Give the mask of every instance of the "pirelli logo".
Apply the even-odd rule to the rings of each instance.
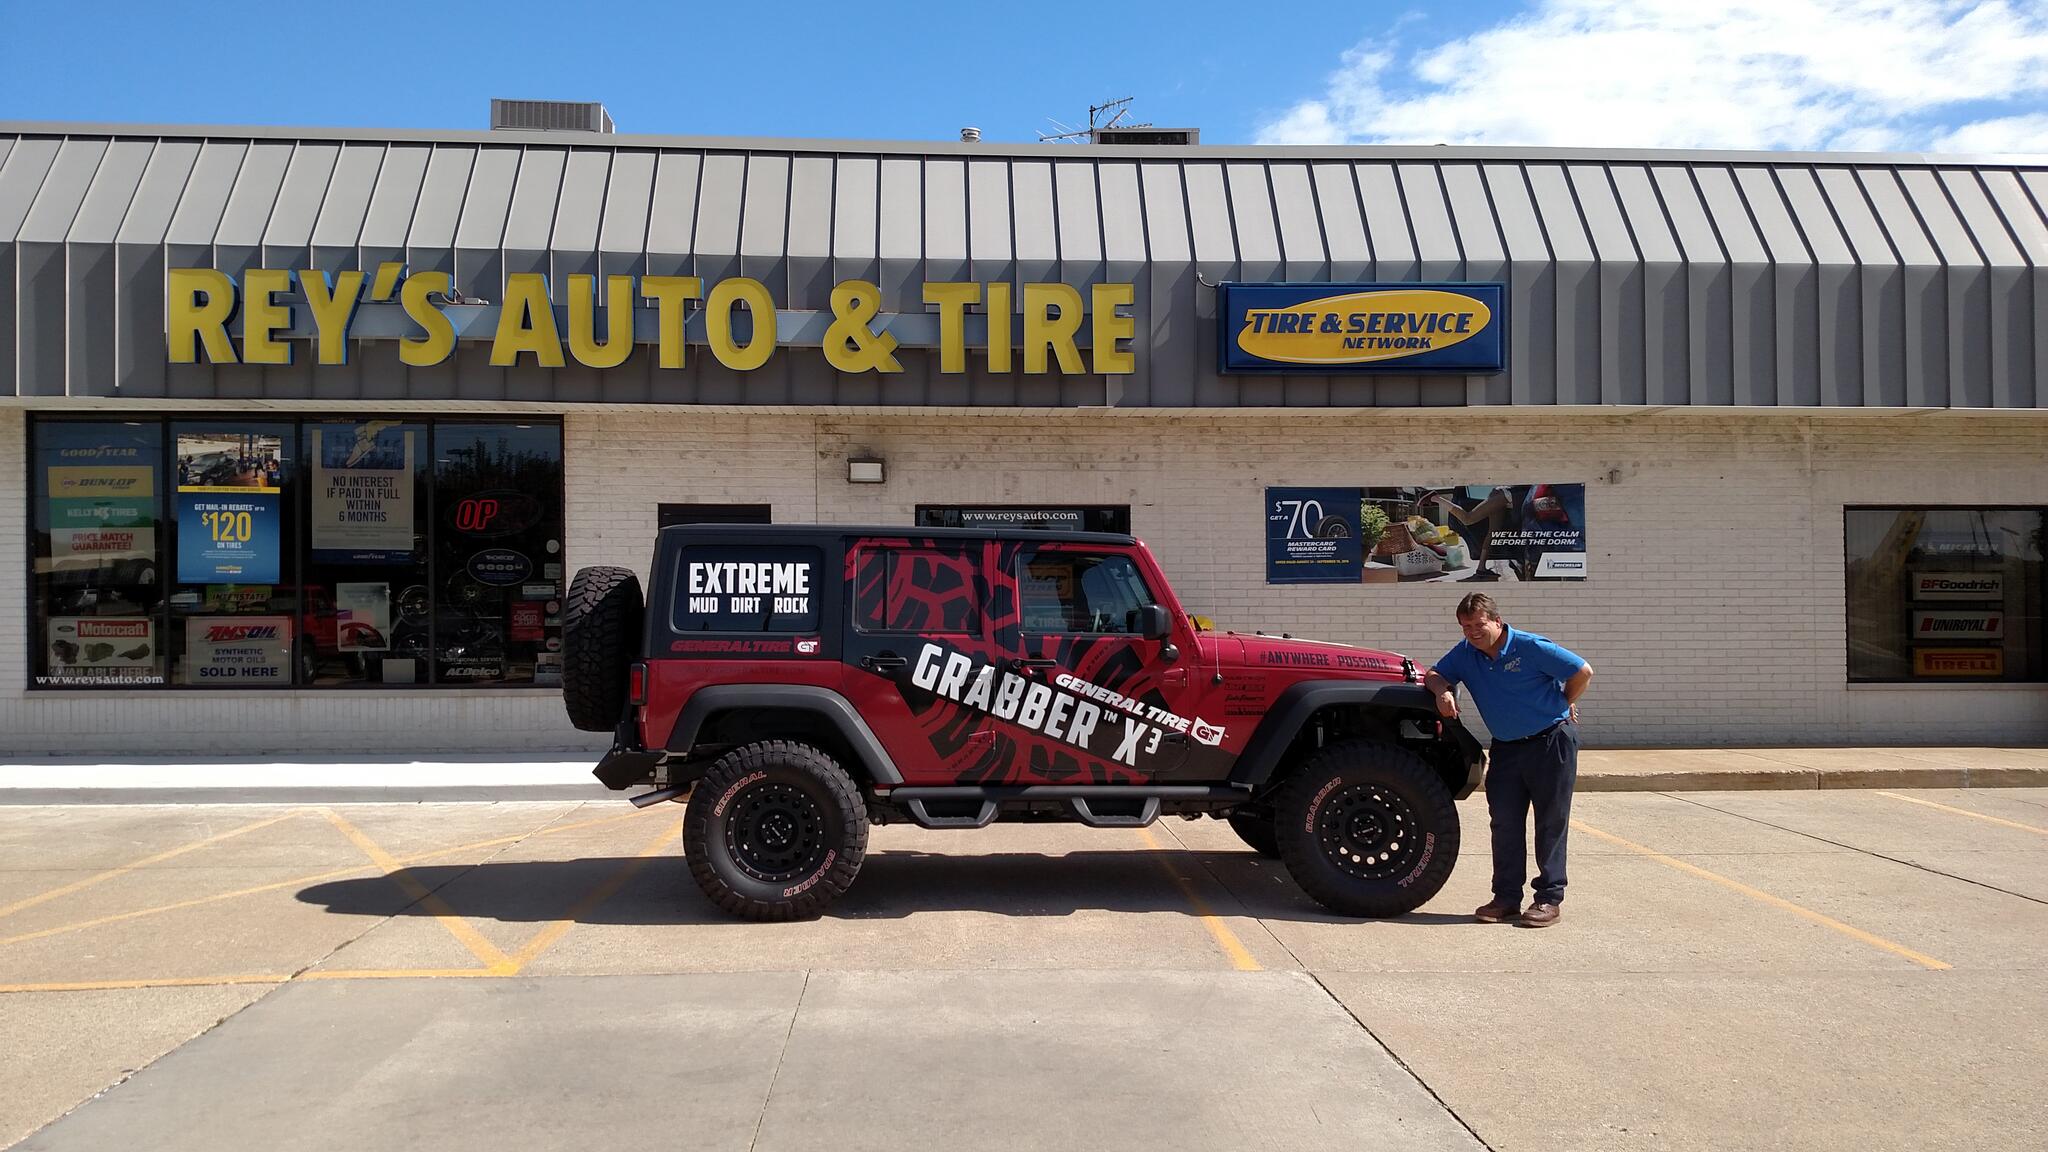
[[[1995,677],[2003,675],[2003,652],[1997,649],[1947,648],[1915,648],[1913,656],[1914,675],[1930,677]]]

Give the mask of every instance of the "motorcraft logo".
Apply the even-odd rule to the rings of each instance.
[[[206,642],[215,644],[240,643],[261,640],[277,640],[281,632],[276,625],[210,625],[205,636]]]
[[[1500,370],[1499,285],[1330,285],[1322,293],[1307,285],[1224,285],[1220,313],[1224,324],[1223,370],[1254,372],[1285,366],[1328,369],[1361,368],[1391,361],[1418,368],[1483,372]]]
[[[910,669],[909,680],[916,688],[1070,746],[1097,758],[1136,767],[1159,754],[1168,733],[1181,733],[1207,746],[1220,745],[1226,730],[1198,718],[1187,719],[1068,673],[1060,673],[1049,683],[997,668],[997,664],[927,641]]]
[[[80,640],[95,639],[143,639],[148,637],[152,623],[146,620],[124,621],[101,621],[81,620],[76,623],[76,634]],[[61,625],[57,627],[60,632],[68,630],[68,626]]]

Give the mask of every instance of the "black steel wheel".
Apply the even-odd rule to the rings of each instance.
[[[869,832],[864,802],[852,779],[827,753],[808,745],[787,741],[765,741],[735,749],[719,759],[692,789],[684,822],[684,854],[694,880],[713,903],[733,915],[752,920],[784,920],[817,915],[851,886],[864,857]]]
[[[1397,746],[1361,740],[1336,743],[1313,755],[1283,789],[1275,808],[1281,858],[1306,893],[1335,912],[1351,916],[1386,917],[1409,913],[1436,895],[1455,866],[1461,831],[1455,805],[1443,781],[1419,757]]]

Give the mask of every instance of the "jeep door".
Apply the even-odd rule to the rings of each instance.
[[[1184,775],[1195,738],[1221,734],[1196,721],[1191,674],[1194,646],[1184,621],[1150,583],[1138,555],[1117,549],[1051,542],[1021,545],[1008,569],[1018,607],[1015,633],[1003,638],[1022,674],[1051,689],[1056,696],[1043,714],[1030,708],[996,709],[996,740],[1012,734],[1024,744],[1032,779],[1060,783],[1100,783],[1169,780]],[[1165,637],[1144,635],[1147,616],[1165,617],[1172,631]]]
[[[883,745],[908,784],[938,785],[985,782],[991,769],[991,732],[985,713],[963,703],[971,670],[992,667],[986,544],[976,540],[868,539],[848,541],[842,690]]]

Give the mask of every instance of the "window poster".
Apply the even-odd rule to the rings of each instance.
[[[183,584],[240,583],[275,583],[280,580],[282,441],[276,434],[180,432],[176,444],[178,558],[176,579]]]
[[[315,563],[405,564],[412,561],[415,543],[414,476],[417,432],[388,420],[310,428],[312,470],[311,515],[310,525],[312,557]]]
[[[336,585],[335,608],[336,648],[343,652],[389,651],[391,645],[391,604],[390,585],[379,582],[344,582]]]
[[[48,620],[47,683],[82,684],[161,683],[155,621],[148,617],[59,617]]]
[[[66,453],[64,458],[94,459],[94,463],[67,463],[48,466],[46,479],[50,532],[50,556],[42,570],[98,569],[124,561],[147,562],[155,558],[155,467],[141,461],[142,449],[114,447]]]
[[[181,679],[188,684],[290,684],[292,619],[286,616],[234,616],[230,617],[190,617],[185,621],[186,643]]]

